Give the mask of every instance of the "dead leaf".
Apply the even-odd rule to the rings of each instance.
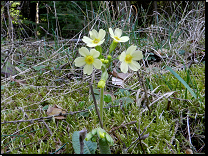
[[[124,87],[124,81],[129,77],[133,75],[130,73],[118,73],[115,68],[113,68],[113,72],[112,73],[110,72],[108,73],[112,75],[112,84]]]
[[[54,104],[54,108],[64,109],[61,107],[61,106]]]
[[[113,69],[113,73],[109,72],[113,77],[118,78],[125,81],[128,77],[129,77],[133,75],[130,73],[118,73],[114,67]]]
[[[112,77],[112,84],[124,87],[124,81],[123,80],[118,78]]]
[[[48,116],[55,115],[61,114],[59,113],[65,114],[66,112],[67,111],[63,110],[63,108],[55,104],[52,108],[49,104],[49,106],[46,113]],[[55,119],[64,119],[67,117],[63,116],[55,116]]]

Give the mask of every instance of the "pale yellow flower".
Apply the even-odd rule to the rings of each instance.
[[[126,42],[130,39],[129,38],[128,36],[122,36],[121,38],[122,32],[122,30],[118,28],[116,28],[114,32],[113,32],[112,28],[109,28],[109,31],[111,36],[114,40],[116,42]]]
[[[91,49],[90,52],[89,51],[87,48],[83,47],[79,49],[80,56],[81,55],[84,57],[79,57],[75,59],[75,66],[79,67],[84,66],[84,70],[83,68],[84,74],[88,74],[89,75],[91,74],[93,70],[93,66],[97,69],[101,69],[102,63],[99,59],[96,58],[98,58],[100,54],[101,53],[94,49]]]
[[[99,33],[94,29],[88,33],[90,33],[90,38],[86,36],[83,37],[82,41],[86,43],[88,47],[93,47],[101,45],[104,41],[105,40],[104,38],[106,34],[105,30],[101,29],[100,28]]]
[[[120,56],[119,55],[119,59],[121,62],[120,68],[123,73],[127,73],[128,69],[128,67],[134,71],[138,71],[136,70],[140,69],[140,64],[136,61],[142,59],[143,57],[142,51],[138,50],[136,50],[137,47],[132,45],[132,46],[129,47],[126,51],[127,52],[122,52]]]

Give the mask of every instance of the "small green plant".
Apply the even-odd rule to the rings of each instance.
[[[100,126],[103,128],[103,116],[104,94],[104,90],[108,76],[108,69],[112,69],[112,60],[114,60],[117,58],[112,58],[111,54],[116,48],[116,47],[119,42],[126,42],[130,39],[129,38],[128,36],[122,36],[121,38],[122,33],[122,29],[116,28],[114,32],[111,27],[110,29],[109,27],[109,32],[112,39],[113,37],[113,41],[111,44],[109,49],[109,53],[106,58],[102,54],[103,50],[101,46],[101,45],[105,40],[104,38],[106,34],[105,30],[101,29],[100,29],[98,33],[94,28],[93,30],[89,32],[90,36],[90,38],[86,36],[84,36],[82,40],[86,43],[88,47],[95,47],[95,49],[91,49],[90,51],[85,47],[81,47],[79,50],[80,55],[84,56],[83,57],[79,57],[75,59],[75,66],[79,67],[84,66],[83,72],[88,75],[92,74],[93,68],[93,67],[97,69],[101,69],[102,72],[100,81],[98,83],[98,88],[100,88],[100,106],[99,108],[100,110],[98,115],[100,119]],[[121,63],[120,68],[123,73],[127,73],[128,69],[129,68],[134,71],[138,71],[139,68],[140,70],[140,65],[137,61],[142,59],[143,55],[141,51],[140,50],[136,50],[137,46],[131,45],[126,51],[122,52],[118,58]],[[98,128],[99,129],[94,129],[91,134],[90,132],[88,135],[88,139],[92,139],[95,134],[93,133],[96,132],[99,137],[99,143],[100,151],[102,154],[107,153],[105,154],[110,153],[110,149],[108,143],[110,139],[110,145],[113,144],[112,138],[103,130],[105,129]],[[104,136],[107,136],[107,142],[105,141]],[[105,98],[105,102],[109,100]],[[110,103],[110,98],[109,101]]]

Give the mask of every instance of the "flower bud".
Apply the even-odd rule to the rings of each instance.
[[[109,60],[104,60],[104,63],[107,64],[109,63]]]
[[[108,55],[107,58],[109,61],[113,58],[112,57],[111,55]]]
[[[100,138],[104,138],[105,137],[105,133],[101,132],[99,132],[99,134]]]
[[[105,60],[104,59],[100,59],[103,64]]]
[[[105,81],[101,79],[98,83],[98,87],[100,88],[104,88],[105,86]]]

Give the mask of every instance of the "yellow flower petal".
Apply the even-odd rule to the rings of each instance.
[[[79,57],[77,58],[76,58],[74,62],[75,62],[75,66],[80,67],[86,64],[85,59],[84,57]]]
[[[127,42],[129,39],[129,37],[127,36],[123,36],[120,38],[120,42]]]
[[[119,57],[119,61],[123,61],[121,62],[125,61],[125,59],[126,53],[124,52],[123,51]]]
[[[118,28],[116,28],[114,32],[114,35],[120,38],[122,34],[122,30]]]
[[[102,64],[101,60],[97,59],[95,59],[93,63],[93,66],[97,69],[101,69]]]
[[[142,51],[138,50],[131,53],[131,54],[133,58],[133,60],[141,60],[143,57]]]
[[[84,74],[86,74],[90,75],[92,73],[93,69],[93,65],[91,64],[87,64],[85,65],[83,70]]]
[[[125,61],[121,63],[120,68],[123,73],[127,73],[128,69],[128,65],[129,64],[125,63]]]
[[[90,54],[89,50],[85,47],[81,47],[79,50],[80,55],[84,56],[85,57],[89,55],[90,55]]]
[[[91,37],[94,41],[95,38],[98,38],[98,33],[94,28],[91,32],[90,30],[90,39]]]
[[[109,28],[109,32],[112,38],[114,37],[114,34],[112,28]]]
[[[91,49],[90,51],[90,55],[91,55],[95,58],[99,57],[100,53],[100,52],[94,49]]]
[[[139,68],[140,70],[140,64],[138,62],[134,61],[132,61],[132,62],[128,64],[131,70],[132,69],[134,71],[138,71]]]
[[[101,40],[103,40],[106,34],[106,32],[102,29],[99,30],[98,38]]]
[[[84,42],[87,44],[91,44],[93,40],[86,36],[84,36],[82,40]]]
[[[137,46],[134,46],[132,45],[127,49],[126,54],[130,54],[134,51],[136,50]]]

